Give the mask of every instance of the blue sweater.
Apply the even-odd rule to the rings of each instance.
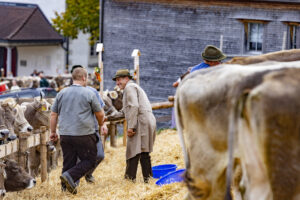
[[[192,68],[190,72],[191,73],[200,69],[208,68],[209,66],[209,65],[203,62],[199,64]]]

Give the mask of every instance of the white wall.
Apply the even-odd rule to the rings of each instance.
[[[35,69],[39,71],[44,71],[44,75],[55,75],[62,74],[64,71],[64,56],[65,52],[64,51],[60,45],[56,45],[58,46],[49,46],[19,47],[17,48],[18,54],[18,62],[17,66],[18,66],[17,72],[18,76],[26,76],[30,75],[33,71]],[[26,66],[21,66],[21,60],[24,64],[24,61],[26,61]]]
[[[88,72],[91,72],[91,68],[88,68],[90,51],[90,46],[88,42],[88,40],[89,36],[80,32],[78,36],[78,39],[72,40],[70,40],[69,47],[69,64],[71,68],[73,64],[74,65],[81,65],[87,68]]]
[[[89,40],[88,42],[89,35],[87,34],[83,34],[81,31],[78,36],[78,39],[72,40],[70,40],[70,44],[69,47],[70,51],[69,58],[69,69],[74,65],[80,64],[81,65],[86,67],[88,71],[88,72],[92,72],[94,68],[88,68],[88,66],[90,57],[90,51]],[[66,5],[65,0],[0,0],[0,1],[4,2],[23,3],[37,4],[40,8],[51,24],[52,22],[51,18],[55,18],[55,11],[59,13],[60,14],[61,12],[65,12]],[[22,69],[21,65],[20,67],[20,62],[18,62],[18,68]],[[21,56],[23,52],[18,52],[18,55]],[[61,57],[65,63],[65,57]],[[58,61],[50,60],[53,62],[57,62]],[[94,59],[93,61],[90,61],[91,62],[95,63]],[[24,73],[29,73],[25,71],[24,71]],[[18,75],[22,75],[19,72]],[[61,67],[65,67],[65,64],[63,66]]]

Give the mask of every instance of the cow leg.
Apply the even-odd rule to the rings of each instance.
[[[35,177],[39,174],[40,158],[40,154],[36,149],[36,147],[33,147],[29,149],[29,155],[28,159],[29,165],[29,174],[34,177]]]

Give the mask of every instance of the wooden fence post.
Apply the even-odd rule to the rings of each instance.
[[[46,181],[47,177],[47,146],[46,142],[47,140],[46,127],[44,126],[43,125],[40,129],[40,152],[41,168],[41,182],[42,182]]]
[[[126,118],[123,123],[123,146],[126,146],[127,140],[127,123]]]
[[[103,43],[98,43],[96,48],[96,52],[98,52],[98,66],[100,69],[100,76],[101,80],[100,85],[100,94],[102,98],[103,96],[104,80],[103,78],[104,78],[103,74],[104,70],[103,68],[102,53],[104,50]]]
[[[26,171],[27,167],[27,153],[26,153],[28,145],[27,142],[28,144],[27,137],[28,139],[28,134],[24,133],[21,133],[17,136],[19,136],[19,149],[18,158],[18,162],[22,168],[23,167]]]
[[[140,82],[139,73],[140,75],[139,70],[139,61],[140,51],[138,49],[134,49],[131,56],[134,58],[134,70],[136,77],[136,82],[139,86],[140,84]]]
[[[110,122],[109,129],[110,141],[110,145],[113,147],[117,147],[116,132],[116,123],[112,122]]]

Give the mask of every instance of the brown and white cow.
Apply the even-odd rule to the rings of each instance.
[[[293,67],[300,68],[300,62],[280,63],[270,62],[250,66],[230,65],[224,65],[212,68],[197,71],[191,74],[180,84],[176,94],[176,108],[178,132],[182,142],[187,171],[186,174],[186,180],[189,190],[189,195],[190,199],[208,199],[212,200],[219,199],[223,199],[225,195],[226,179],[226,169],[229,163],[228,152],[228,143],[227,143],[229,124],[234,120],[228,117],[235,105],[231,103],[236,101],[233,96],[232,89],[240,85],[246,78],[258,73],[267,73],[284,68],[289,68]],[[243,194],[241,184],[242,183],[241,176],[246,177],[245,173],[243,174],[241,169],[243,165],[239,164],[243,161],[239,151],[234,151],[233,156],[234,168],[233,175],[232,192],[235,199],[241,199]],[[238,95],[242,95],[245,90],[241,90]],[[232,146],[238,148],[237,141]]]
[[[20,99],[21,106],[23,109],[25,118],[34,129],[37,130],[42,126],[46,126],[48,129],[50,125],[50,120],[51,104],[47,101],[44,99],[40,99],[40,97],[36,97],[38,98],[30,99]]]
[[[104,109],[106,115],[109,121],[117,120],[123,118],[124,118],[124,116],[123,112],[121,112],[123,105],[122,101],[123,95],[122,91],[117,88],[116,87],[114,91],[105,91],[102,97],[105,104]]]
[[[21,191],[19,190],[29,189],[35,186],[36,182],[36,180],[31,176],[20,166],[14,160],[6,159],[4,161],[5,166],[6,178],[4,183],[5,187],[5,190],[8,192]]]
[[[5,167],[6,165],[2,162],[0,162],[0,199],[3,199],[4,195],[5,197],[6,191],[5,186],[4,184],[7,177],[6,170],[5,172]]]
[[[245,57],[235,57],[232,59],[226,62],[226,64],[234,64],[247,65],[265,62],[266,61],[270,61],[287,62],[300,60],[300,49],[292,49],[290,50],[286,50],[259,55],[255,56]]]
[[[25,132],[29,132],[33,130],[32,126],[29,124],[24,115],[24,111],[21,106],[17,104],[15,100],[11,98],[10,98],[3,100],[1,103],[2,107],[6,109],[7,112],[10,111],[13,113],[14,121],[14,130],[17,134],[20,133]]]
[[[4,122],[7,122],[8,119],[7,118],[7,114],[4,109],[3,109],[1,105],[0,106],[0,143],[3,144],[7,139],[9,134],[9,130],[7,124]],[[9,122],[10,128],[13,132],[13,122],[11,122],[10,124]],[[12,115],[9,115],[8,114],[9,118],[11,116],[12,120],[13,119]]]
[[[300,68],[289,68],[287,69],[276,70],[265,73],[258,73],[248,77],[239,84],[233,91],[232,95],[236,101],[235,106],[235,113],[232,127],[236,129],[230,132],[231,137],[236,132],[235,138],[238,144],[238,150],[241,154],[241,162],[246,178],[246,189],[245,198],[252,200],[290,199],[293,200],[300,199],[300,141],[299,137],[300,123],[300,104],[299,100],[300,88]]]

